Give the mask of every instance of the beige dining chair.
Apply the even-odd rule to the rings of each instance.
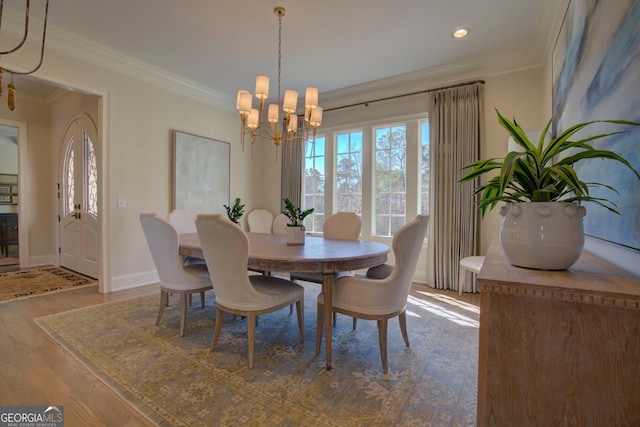
[[[205,291],[212,289],[210,278],[206,265],[202,264],[183,265],[178,253],[179,243],[179,236],[177,231],[168,221],[154,213],[140,213],[140,220],[160,281],[161,297],[160,306],[156,322],[158,326],[168,302],[169,294],[178,294],[180,298],[180,336],[184,336],[188,301],[190,295],[196,293],[200,294],[202,309],[205,304]]]
[[[347,240],[358,240],[360,236],[361,226],[361,218],[353,212],[338,212],[325,219],[323,226],[323,237],[328,239]],[[291,274],[291,280],[300,280],[323,284],[323,274],[316,273],[295,272]],[[349,272],[340,272],[336,274],[335,278],[352,274]]]
[[[374,279],[363,277],[344,276],[334,282],[332,293],[332,310],[352,317],[377,321],[381,359],[384,373],[388,373],[387,348],[387,323],[389,318],[398,316],[401,330],[405,344],[409,348],[409,342],[406,323],[406,308],[408,295],[430,216],[418,215],[415,219],[408,223],[395,233],[392,243],[392,247],[395,258],[395,264],[390,274],[385,279]],[[324,294],[320,293],[317,299],[317,324],[322,325],[324,321]],[[319,355],[323,328],[318,326],[316,336],[316,353]]]
[[[195,212],[188,210],[174,210],[169,213],[168,220],[180,234],[184,234],[197,233],[195,225],[195,221],[197,216]],[[204,260],[198,258],[187,256],[181,256],[184,265],[187,265],[200,263],[204,263]]]
[[[327,217],[323,224],[323,237],[328,239],[347,240],[359,240],[361,229],[361,218],[353,212],[338,212]],[[290,276],[292,281],[300,280],[309,282],[322,284],[324,279],[323,274],[319,273],[293,272]],[[338,272],[334,274],[334,280],[340,277],[352,275],[350,271]],[[334,312],[333,319],[334,326],[336,323],[336,315]],[[354,317],[353,324],[354,330],[356,326],[356,320]]]
[[[248,214],[247,219],[248,226],[250,232],[267,233],[271,233],[274,218],[272,213],[265,209],[255,209]]]
[[[289,222],[289,219],[282,213],[280,213],[280,214],[276,216],[273,222],[272,229],[272,233],[274,234],[285,235],[287,230],[287,226]]]
[[[213,352],[217,344],[223,323],[224,312],[247,317],[248,339],[248,368],[253,368],[254,342],[254,335],[257,316],[269,313],[294,303],[296,304],[300,341],[304,343],[304,288],[294,282],[280,278],[262,275],[248,275],[247,268],[249,249],[249,239],[242,229],[227,219],[218,214],[199,214],[196,223],[199,237],[207,265],[210,269],[211,278],[216,290],[216,316],[214,334],[209,352]]]

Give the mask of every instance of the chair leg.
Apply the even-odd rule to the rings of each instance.
[[[336,326],[337,322],[337,313],[335,312],[334,311],[332,315],[333,319],[333,326]]]
[[[247,323],[248,327],[248,368],[251,369],[253,368],[254,344],[255,324],[256,322],[253,315],[249,315]]]
[[[201,308],[204,309],[205,307],[205,293],[203,290],[201,293],[200,291]]]
[[[406,311],[403,311],[399,316],[399,322],[402,335],[405,343],[407,347],[410,347],[407,330],[406,315]]]
[[[320,349],[324,326],[324,304],[317,304],[317,313],[316,336],[316,356],[320,355]]]
[[[168,298],[169,294],[165,291],[161,291],[161,297],[159,310],[155,325],[158,325],[163,315],[165,307],[168,305]]]
[[[290,308],[289,314],[291,315],[293,312],[294,304],[290,304],[289,308]]]
[[[191,294],[186,295],[184,294],[180,294],[180,336],[182,337],[184,336],[186,320],[187,310],[187,301],[191,295]]]
[[[381,359],[382,359],[383,371],[385,374],[388,372],[387,349],[387,319],[377,320],[378,326],[379,340]]]
[[[211,345],[210,346],[209,353],[213,352],[214,351],[218,341],[222,326],[223,322],[223,317],[224,313],[221,309],[217,308],[216,313],[216,318],[214,330],[214,334]]]
[[[304,343],[304,304],[303,299],[300,300],[296,302],[296,307],[299,330],[300,338],[300,343]]]
[[[353,330],[356,330],[357,322],[357,318],[355,317],[353,317]]]

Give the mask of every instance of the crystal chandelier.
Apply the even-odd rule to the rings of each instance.
[[[13,82],[13,75],[28,75],[34,73],[42,66],[45,48],[46,32],[48,16],[49,0],[46,0],[44,8],[44,22],[42,30],[42,39],[40,53],[40,58],[38,64],[32,69],[28,71],[16,71],[0,66],[0,95],[2,95],[2,73],[5,71],[11,74],[11,78],[10,82],[7,86],[8,92],[8,107],[12,112],[15,108],[15,86]],[[21,40],[13,46],[5,50],[0,51],[0,57],[8,55],[19,51],[24,46],[28,36],[29,24],[30,0],[26,0],[24,16],[24,31]],[[4,0],[0,0],[0,29],[1,29],[4,5]]]
[[[289,143],[297,140],[304,143],[310,139],[314,139],[317,127],[321,124],[323,110],[318,105],[318,89],[314,87],[307,87],[305,94],[305,107],[304,120],[299,121],[296,114],[298,99],[298,91],[285,89],[283,102],[281,105],[281,69],[282,19],[287,11],[282,7],[275,7],[274,12],[278,17],[279,24],[278,37],[278,47],[277,104],[269,104],[266,111],[267,115],[264,120],[264,105],[269,93],[269,77],[264,75],[257,75],[256,80],[255,96],[258,100],[258,108],[253,108],[253,95],[247,90],[238,90],[236,106],[241,115],[241,142],[244,149],[245,135],[250,135],[252,145],[258,138],[273,142],[277,148],[281,143]],[[280,124],[279,112],[281,108],[285,115],[284,121]]]

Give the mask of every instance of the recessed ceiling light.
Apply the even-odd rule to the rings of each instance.
[[[453,37],[456,38],[462,38],[466,37],[469,33],[470,32],[469,28],[458,28],[460,29],[456,29],[453,33]]]

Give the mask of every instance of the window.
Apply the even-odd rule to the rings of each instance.
[[[322,232],[322,228],[324,220],[324,209],[325,199],[324,195],[325,179],[325,137],[315,137],[315,142],[308,141],[306,145],[305,162],[305,170],[303,186],[304,190],[303,199],[303,209],[314,208],[314,212],[303,221],[308,232]]]
[[[406,170],[407,166],[406,157],[406,129],[404,125],[390,127],[376,128],[375,134],[375,236],[393,236],[397,230],[405,224],[406,208]]]
[[[303,202],[305,208],[312,207],[316,208],[313,221],[305,222],[308,231],[321,233],[324,217],[339,211],[353,211],[362,217],[362,238],[380,237],[389,238],[409,220],[413,219],[417,214],[428,214],[430,173],[429,166],[429,123],[423,114],[391,120],[349,125],[349,129],[323,129],[323,135],[316,138],[315,151],[308,147],[306,152]]]
[[[66,202],[64,205],[65,210],[64,215],[68,215],[75,210],[75,182],[74,149],[73,138],[72,136],[67,147],[65,158],[64,189],[64,199]]]
[[[420,174],[420,213],[423,215],[429,215],[429,200],[430,178],[429,131],[429,125],[427,121],[422,121],[420,124],[421,157]]]
[[[97,166],[95,152],[93,143],[88,135],[84,132],[84,147],[85,156],[84,160],[85,164],[84,170],[86,174],[86,180],[84,190],[84,196],[85,210],[89,213],[97,217],[98,216],[97,197]]]
[[[335,211],[354,212],[360,216],[362,212],[362,147],[363,135],[362,131],[356,131],[347,133],[338,134],[336,138],[336,207]]]

